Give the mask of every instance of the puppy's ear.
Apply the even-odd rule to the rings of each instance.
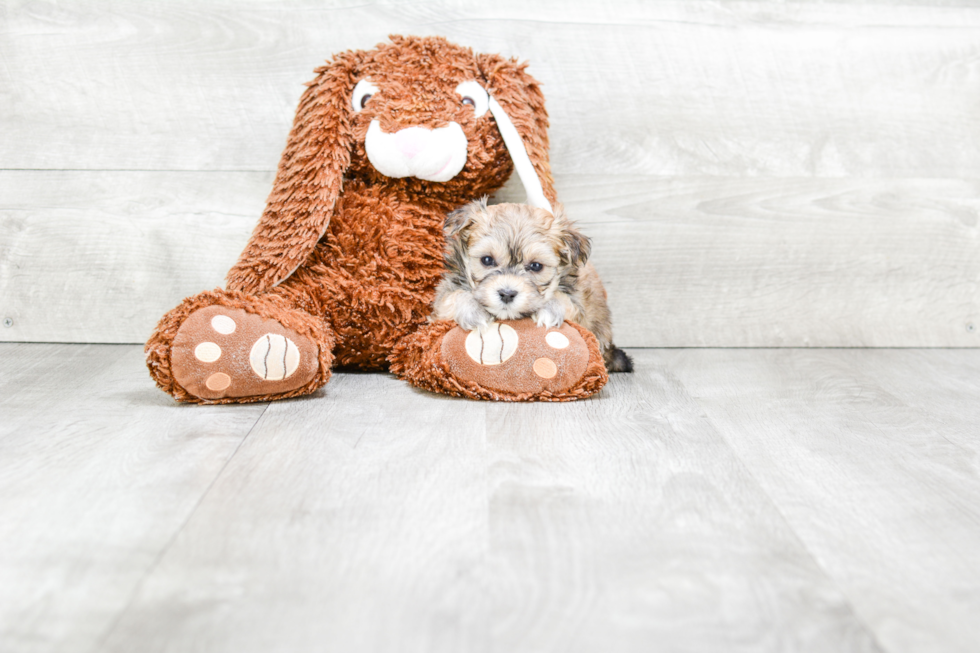
[[[487,198],[485,197],[479,200],[475,200],[449,213],[445,221],[444,230],[445,236],[449,239],[461,240],[464,235],[475,223],[478,217],[487,211]]]
[[[343,174],[349,165],[353,143],[351,94],[357,81],[355,74],[358,66],[370,52],[348,51],[334,57],[328,64],[315,70],[317,76],[302,95],[266,208],[246,247],[227,277],[229,289],[253,293],[267,290],[289,277],[296,268],[304,263],[327,228],[341,187]]]
[[[468,282],[469,277],[466,273],[466,266],[468,254],[468,247],[467,236],[470,229],[475,225],[478,218],[487,208],[485,198],[471,202],[448,214],[444,226],[444,233],[446,238],[445,267],[454,285],[461,286]]]
[[[561,243],[561,257],[565,263],[575,267],[580,267],[587,262],[591,254],[591,239],[581,233],[567,217],[561,205],[556,203],[555,212],[554,228],[558,229]]]
[[[516,59],[508,60],[497,54],[479,54],[477,58],[477,64],[486,82],[486,90],[504,109],[522,139],[529,158],[541,183],[545,197],[553,206],[556,198],[549,160],[548,119],[544,96],[537,81],[524,71],[528,63],[519,64]]]

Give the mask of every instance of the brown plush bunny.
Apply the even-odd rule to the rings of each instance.
[[[182,402],[213,403],[262,401],[307,394],[327,383],[333,365],[390,370],[422,388],[472,398],[515,400],[570,400],[594,394],[608,379],[593,335],[569,322],[560,327],[571,344],[558,352],[547,347],[544,330],[527,320],[513,323],[507,360],[486,361],[467,353],[466,335],[451,322],[426,322],[443,265],[445,215],[474,199],[498,191],[517,165],[532,200],[542,205],[556,201],[548,162],[547,117],[540,87],[516,61],[472,52],[440,38],[395,37],[373,50],[343,52],[322,67],[303,94],[266,209],[240,259],[228,274],[228,288],[195,294],[164,316],[146,345],[147,363],[156,384]],[[533,365],[543,357],[553,362],[545,376],[533,373]]]

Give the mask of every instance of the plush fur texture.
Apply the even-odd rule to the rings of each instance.
[[[181,323],[195,307],[217,303],[257,310],[321,344],[322,368],[313,383],[284,395],[251,397],[250,402],[308,393],[327,382],[330,364],[379,370],[393,363],[395,372],[412,367],[398,360],[399,353],[415,356],[403,343],[413,334],[431,344],[432,330],[416,334],[426,323],[442,271],[444,215],[472,200],[500,189],[514,167],[490,113],[479,118],[454,90],[461,82],[476,81],[505,108],[522,139],[549,201],[556,201],[548,160],[547,113],[538,83],[525,72],[525,65],[494,54],[478,54],[437,37],[396,37],[372,50],[343,52],[319,69],[302,96],[267,206],[245,249],[228,276],[228,291],[197,294],[166,315],[147,344],[148,365],[159,386],[181,401],[196,401],[175,383],[170,372],[169,346]],[[447,182],[439,183],[411,177],[393,178],[382,175],[370,164],[364,140],[373,120],[389,135],[413,126],[434,129],[457,123],[467,138],[467,161],[461,172]],[[359,107],[352,106],[352,93],[359,80],[369,79],[379,90]],[[476,390],[467,396],[486,398]]]

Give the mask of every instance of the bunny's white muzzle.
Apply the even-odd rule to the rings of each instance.
[[[383,131],[378,120],[371,120],[365,141],[365,147],[369,161],[382,175],[395,178],[412,177],[435,182],[447,182],[458,174],[465,165],[467,157],[467,139],[459,123],[451,122],[445,127],[430,129],[419,127],[406,128],[390,134]]]

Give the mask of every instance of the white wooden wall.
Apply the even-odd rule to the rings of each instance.
[[[544,87],[552,119],[553,165],[562,201],[595,241],[595,260],[609,287],[619,345],[628,346],[978,346],[980,340],[980,6],[970,2],[760,2],[540,0],[402,3],[327,2],[310,0],[6,1],[0,7],[0,322],[0,341],[142,342],[161,314],[186,295],[221,284],[261,211],[301,91],[313,68],[336,50],[371,47],[391,33],[443,35],[463,45],[525,58]]]

